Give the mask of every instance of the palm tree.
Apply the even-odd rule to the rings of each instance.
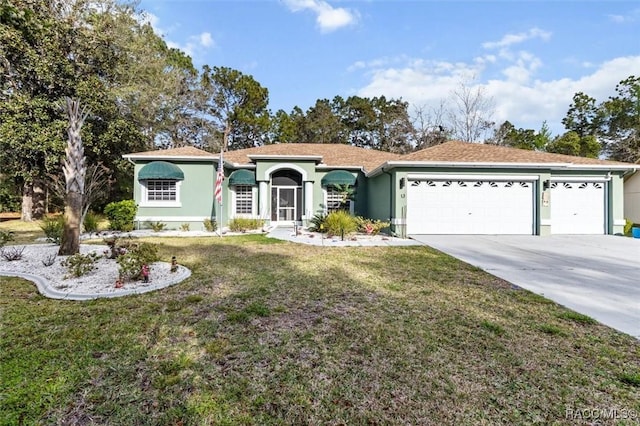
[[[65,150],[66,155],[63,166],[63,170],[66,182],[65,203],[65,224],[58,255],[71,255],[79,253],[79,240],[82,212],[83,196],[85,188],[86,160],[80,132],[88,113],[85,107],[81,108],[79,100],[66,97],[66,104],[64,108],[69,120],[67,146]]]

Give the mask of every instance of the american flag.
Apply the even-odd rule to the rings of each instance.
[[[216,201],[220,204],[222,204],[222,184],[224,180],[223,161],[223,153],[221,149],[217,173],[216,176],[215,191],[215,195]]]

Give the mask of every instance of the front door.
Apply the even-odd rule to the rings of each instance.
[[[292,225],[302,219],[303,204],[302,187],[302,177],[300,173],[294,170],[287,169],[283,169],[274,172],[271,176],[271,221],[275,224],[281,224]]]
[[[272,219],[279,222],[292,222],[296,220],[295,214],[297,205],[296,192],[296,188],[290,187],[273,187],[272,190],[273,198],[272,196],[273,210]]]

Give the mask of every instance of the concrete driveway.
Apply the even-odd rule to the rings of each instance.
[[[594,318],[604,324],[640,339],[640,240],[618,236],[564,235],[543,237],[537,236],[491,236],[425,235],[411,235],[413,239],[453,256],[523,288],[544,296],[571,309]]]

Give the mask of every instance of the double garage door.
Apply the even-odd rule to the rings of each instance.
[[[524,176],[505,179],[485,179],[481,177],[457,179],[441,178],[409,178],[406,219],[407,234],[535,234],[536,206],[536,188],[537,176]],[[604,182],[552,182],[551,187],[551,212],[552,234],[604,234],[605,202]]]

